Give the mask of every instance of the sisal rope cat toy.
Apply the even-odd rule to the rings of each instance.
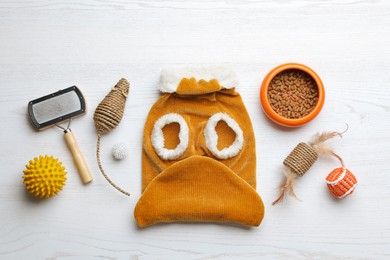
[[[326,141],[337,136],[343,137],[341,135],[347,131],[346,129],[343,133],[335,132],[325,132],[321,134],[317,134],[313,140],[307,143],[303,142],[299,143],[285,159],[283,162],[284,166],[284,173],[286,180],[284,184],[280,186],[280,193],[277,199],[271,204],[274,205],[282,202],[287,192],[291,196],[297,199],[293,188],[294,184],[295,178],[303,176],[310,168],[314,163],[318,159],[319,155],[329,156],[337,158],[340,162],[342,167],[334,169],[328,176],[326,179],[327,185],[332,195],[338,198],[343,198],[352,193],[358,183],[355,177],[345,166],[343,159],[337,154],[329,146],[325,144]]]
[[[99,104],[96,109],[93,117],[98,135],[97,146],[97,151],[96,153],[98,165],[101,172],[105,178],[112,186],[125,195],[130,196],[128,192],[122,189],[113,182],[106,174],[101,164],[100,157],[100,143],[102,135],[108,133],[118,126],[123,116],[124,111],[127,98],[129,90],[129,84],[126,79],[122,78],[112,89],[107,95]]]

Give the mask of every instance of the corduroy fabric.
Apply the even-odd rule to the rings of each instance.
[[[234,89],[223,89],[215,78],[209,81],[191,78],[180,81],[176,93],[164,93],[152,107],[147,118],[144,129],[142,160],[142,189],[143,193],[136,206],[134,216],[139,226],[144,227],[163,222],[180,222],[184,221],[199,222],[234,222],[249,226],[258,226],[263,218],[264,214],[264,205],[256,190],[256,159],[255,138],[250,119],[240,96]],[[215,114],[220,112],[225,113],[237,122],[243,133],[244,143],[241,149],[237,155],[228,159],[218,159],[209,151],[205,140],[204,131],[209,118]],[[165,115],[174,113],[183,117],[189,128],[188,147],[181,156],[173,160],[162,160],[155,151],[152,142],[151,137],[155,122]],[[215,128],[218,135],[218,150],[229,146],[234,140],[236,135],[225,122],[220,121]],[[177,133],[180,129],[177,124],[173,123],[164,127],[163,131],[165,140],[164,144],[167,149],[174,149],[178,142]]]

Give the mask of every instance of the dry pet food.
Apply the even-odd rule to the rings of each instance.
[[[269,86],[268,93],[268,99],[273,110],[281,116],[290,119],[298,119],[307,116],[315,107],[318,101],[318,88],[315,82],[311,76],[305,72],[294,69],[281,72],[274,77]]]

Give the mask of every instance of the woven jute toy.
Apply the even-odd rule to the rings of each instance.
[[[138,225],[144,227],[163,222],[233,222],[248,226],[259,226],[264,216],[264,205],[256,190],[256,160],[255,137],[250,119],[240,95],[236,92],[237,80],[234,72],[228,68],[215,67],[211,68],[163,69],[160,80],[160,90],[162,94],[150,110],[144,128],[142,160],[142,194],[135,208],[134,215]]]
[[[126,79],[122,78],[112,89],[100,103],[96,109],[93,117],[98,135],[97,144],[97,151],[96,153],[98,165],[101,172],[108,182],[115,188],[119,191],[128,196],[130,195],[128,192],[122,189],[118,186],[108,177],[103,168],[101,163],[100,156],[100,147],[101,135],[111,132],[114,128],[118,126],[123,116],[126,102],[129,90],[129,84]]]
[[[337,158],[343,166],[332,171],[326,179],[329,190],[336,198],[343,198],[352,192],[356,186],[357,180],[350,171],[346,169],[342,158],[334,152],[334,150],[325,144],[326,141],[334,137],[338,136],[342,137],[342,135],[346,130],[342,133],[336,132],[325,132],[321,134],[317,134],[313,140],[307,143],[303,142],[299,143],[285,159],[283,162],[284,166],[284,174],[286,178],[285,183],[280,186],[280,193],[277,199],[271,204],[274,205],[282,201],[287,193],[292,197],[297,198],[293,189],[295,178],[302,176],[308,171],[318,158],[320,155],[331,156]]]

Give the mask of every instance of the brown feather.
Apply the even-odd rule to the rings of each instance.
[[[322,154],[322,155],[334,157],[338,159],[343,167],[345,167],[343,159],[337,154],[336,154],[332,148],[327,145],[323,143],[314,147],[313,147],[316,151],[318,154]]]
[[[338,136],[342,137],[341,133],[337,132],[324,132],[320,134],[316,134],[314,138],[309,144],[314,147],[320,145],[326,141],[337,136]]]
[[[339,155],[334,152],[332,148],[325,144],[326,141],[337,136],[343,137],[342,136],[348,129],[348,123],[346,130],[342,132],[324,132],[320,134],[317,134],[309,144],[315,151],[317,154],[321,154],[327,156],[331,156],[337,158],[345,168],[343,160]],[[280,186],[279,191],[279,195],[277,199],[271,205],[275,205],[283,201],[287,193],[292,197],[299,200],[294,192],[294,189],[293,189],[295,177],[297,176],[290,167],[285,167],[284,176],[285,174],[286,179],[285,183]]]
[[[275,205],[282,202],[284,200],[286,193],[287,193],[294,198],[299,200],[296,195],[293,189],[295,177],[297,176],[293,172],[289,167],[285,167],[284,174],[286,178],[286,182],[280,186],[279,191],[279,195],[277,199],[271,204],[274,205]]]
[[[342,134],[343,134],[348,131],[349,127],[347,123],[346,125],[346,129],[342,132],[324,132],[320,134],[319,133],[315,135],[315,136],[311,142],[308,143],[313,146],[319,145],[330,139],[335,137],[338,136],[341,138],[342,138]]]
[[[315,149],[318,154],[321,154],[327,156],[332,156],[338,159],[343,167],[345,167],[343,159],[337,154],[333,151],[333,149],[324,143],[326,141],[337,136],[341,137],[342,139],[342,134],[346,132],[348,129],[348,123],[347,125],[347,129],[340,133],[341,132],[325,132],[321,134],[317,134],[314,138],[309,144]]]

